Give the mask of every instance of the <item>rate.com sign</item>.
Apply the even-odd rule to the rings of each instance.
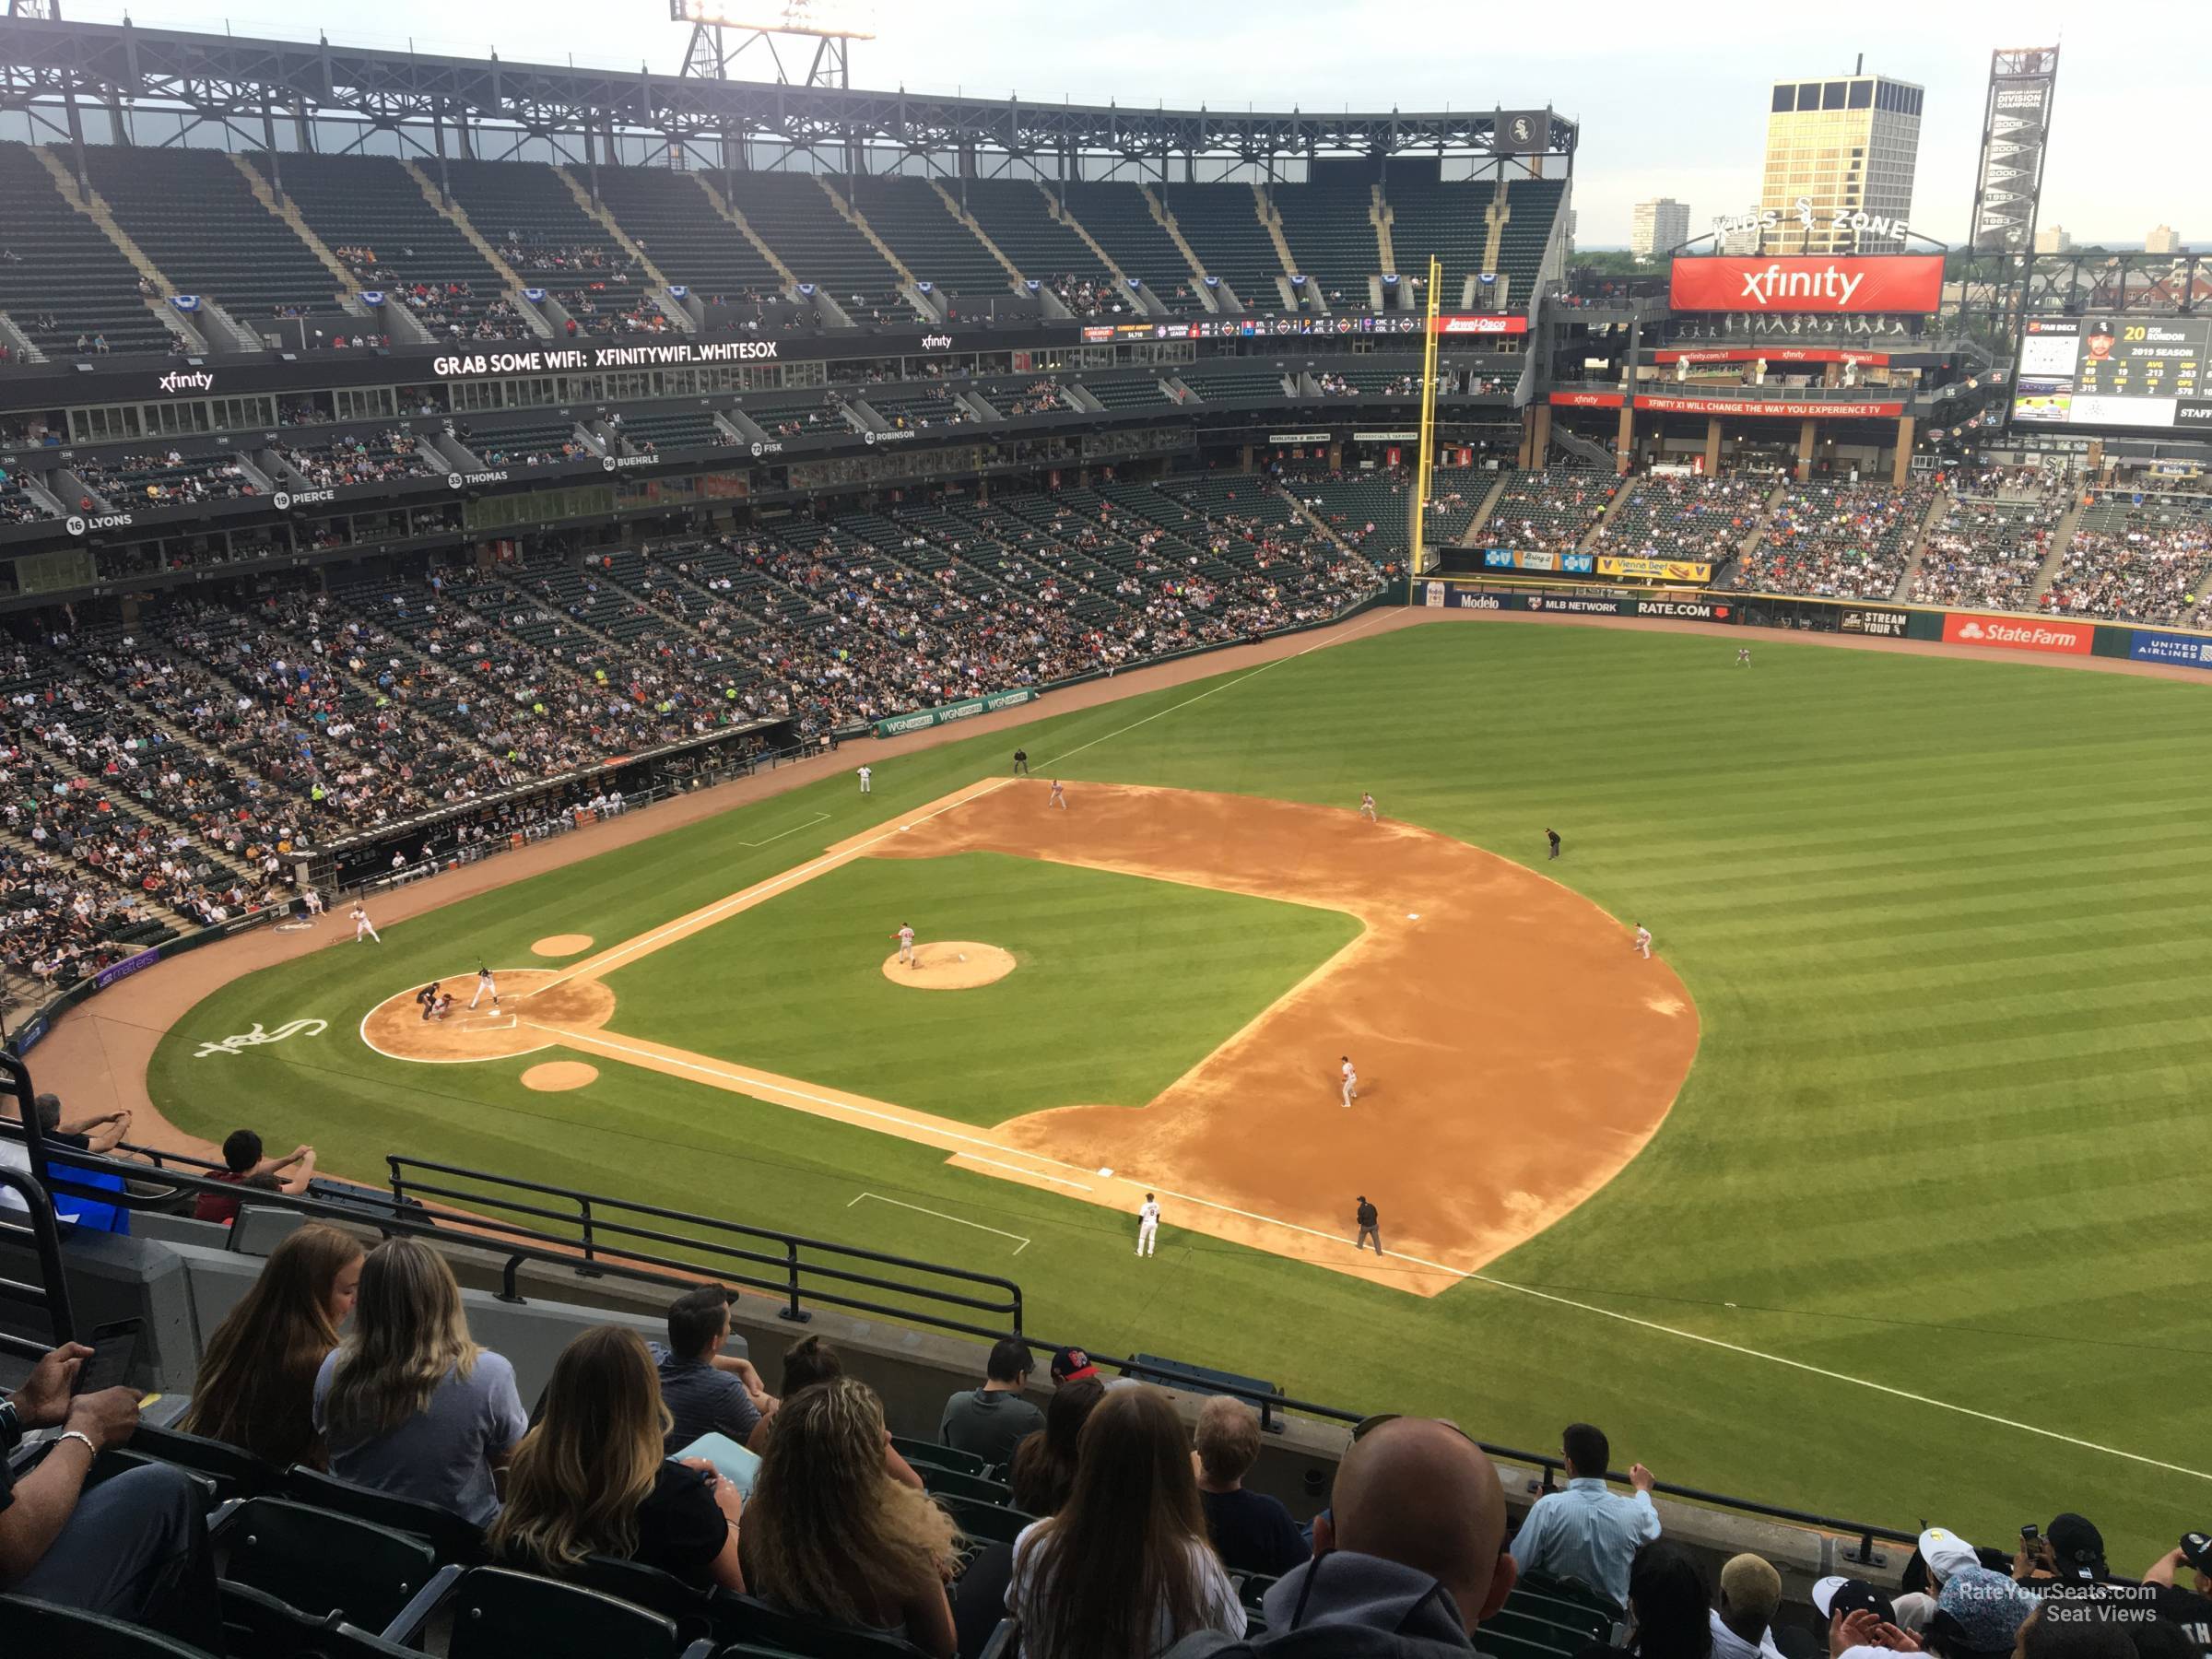
[[[1949,614],[1944,618],[1943,641],[1988,648],[2046,653],[2086,655],[2092,652],[2096,624],[2027,618],[2017,621],[2006,618]]]
[[[1670,303],[1675,310],[1786,313],[1933,313],[1940,305],[1944,264],[1940,255],[1902,255],[1884,257],[1677,257],[1671,264]]]

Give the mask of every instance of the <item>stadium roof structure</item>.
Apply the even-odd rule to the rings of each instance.
[[[471,154],[495,160],[530,138],[581,140],[586,157],[619,134],[644,134],[683,145],[760,138],[828,153],[889,148],[960,156],[964,167],[1006,159],[1087,156],[1162,170],[1172,158],[1214,158],[1251,163],[1332,156],[1444,155],[1520,160],[1560,157],[1571,171],[1579,128],[1548,111],[1404,112],[1177,111],[809,87],[581,67],[443,56],[142,28],[18,18],[0,18],[0,110],[20,111],[59,140],[79,139],[82,105],[155,111],[229,127],[246,144],[275,147],[275,124],[339,117],[413,135],[454,125],[477,131]]]

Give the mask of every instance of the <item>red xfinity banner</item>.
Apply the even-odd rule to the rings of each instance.
[[[1953,614],[1944,617],[1943,641],[1983,647],[2060,654],[2089,654],[2092,651],[2096,625],[2091,622],[2059,621],[2035,618],[2017,619]]]
[[[1665,366],[1686,360],[1692,364],[1723,362],[1834,363],[1887,366],[1891,360],[1888,353],[1827,347],[1725,347],[1658,350],[1653,354],[1653,361]]]
[[[1665,394],[1638,394],[1633,405],[1637,409],[1657,412],[1796,418],[1896,418],[1904,412],[1902,401],[1796,401]]]
[[[1876,257],[1815,256],[1771,257],[1677,257],[1671,264],[1670,303],[1675,310],[1789,313],[1932,313],[1939,308],[1944,264],[1940,254]]]
[[[1577,407],[1618,408],[1624,405],[1624,394],[1618,392],[1592,392],[1553,391],[1548,395],[1548,402],[1555,406]]]
[[[1441,335],[1510,335],[1525,334],[1529,325],[1524,315],[1473,314],[1444,314],[1436,318],[1436,332]]]

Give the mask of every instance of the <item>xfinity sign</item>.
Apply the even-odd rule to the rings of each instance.
[[[1677,256],[1671,264],[1670,303],[1676,310],[1777,313],[1933,313],[1940,304],[1944,265],[1940,255],[1797,257],[1759,258]]]
[[[181,392],[210,391],[214,383],[214,375],[208,371],[187,372],[183,371],[169,371],[160,376],[156,382],[159,390],[166,394],[174,394]]]

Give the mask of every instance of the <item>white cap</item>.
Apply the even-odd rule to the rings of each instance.
[[[1918,1539],[1918,1549],[1928,1570],[1940,1578],[1947,1578],[1964,1569],[1980,1566],[1979,1558],[1973,1547],[1952,1532],[1940,1527],[1931,1527],[1923,1531]]]

